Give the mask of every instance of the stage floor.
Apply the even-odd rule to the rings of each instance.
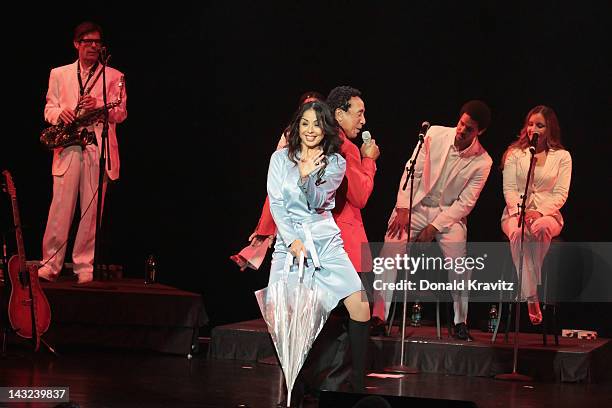
[[[200,353],[190,360],[183,357],[142,351],[126,352],[107,350],[76,348],[59,348],[60,357],[55,357],[43,351],[34,353],[26,349],[9,348],[9,355],[1,359],[0,386],[69,386],[71,399],[83,408],[164,407],[227,407],[273,408],[284,396],[284,385],[282,373],[278,366],[234,360],[212,360]],[[513,383],[499,381],[489,378],[421,373],[397,379],[366,378],[367,393],[377,394],[472,401],[480,408],[507,407],[569,408],[580,406],[612,407],[612,381],[592,384],[546,383],[539,382]],[[303,404],[303,408],[316,408],[318,401],[309,400]],[[29,404],[33,408],[53,407],[57,404]],[[26,405],[0,403],[0,407],[18,407]]]
[[[417,328],[409,327],[406,331],[405,364],[416,368],[422,372],[435,374],[492,377],[499,374],[512,372],[513,356],[513,332],[509,336],[509,340],[506,344],[503,333],[498,334],[496,344],[491,343],[491,333],[474,330],[469,331],[475,340],[471,342],[461,341],[449,337],[446,328],[442,328],[441,339],[437,339],[435,327],[423,326]],[[542,344],[542,334],[526,333],[519,333],[518,372],[531,376],[538,381],[557,382],[598,382],[610,372],[608,363],[612,361],[612,344],[609,339],[584,340],[559,337],[559,346],[555,346],[553,337],[549,335],[547,347]],[[261,318],[217,327],[212,330],[209,357],[216,359],[235,359],[249,361],[257,361],[275,354],[265,323]],[[396,328],[391,337],[379,336],[371,337],[369,352],[369,370],[374,371],[382,371],[385,367],[400,364],[400,338]]]

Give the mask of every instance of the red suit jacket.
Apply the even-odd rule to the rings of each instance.
[[[345,249],[353,265],[358,272],[364,272],[371,271],[371,253],[368,245],[368,241],[362,220],[361,211],[365,206],[373,190],[376,167],[375,161],[369,158],[362,158],[359,149],[345,135],[340,129],[340,137],[343,142],[340,148],[340,154],[346,159],[346,170],[345,177],[336,193],[335,202],[335,208],[331,211],[340,230]],[[266,199],[256,231],[260,235],[274,235],[277,230],[270,212],[268,197]]]

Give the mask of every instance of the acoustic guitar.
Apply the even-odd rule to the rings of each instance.
[[[8,272],[11,288],[11,293],[9,299],[8,315],[11,326],[20,337],[32,339],[35,350],[39,349],[41,336],[49,329],[51,314],[49,303],[39,284],[37,266],[27,267],[26,258],[15,186],[9,171],[5,170],[3,174],[6,180],[6,188],[11,200],[13,216],[15,227],[17,247],[18,254],[11,257],[8,262]]]

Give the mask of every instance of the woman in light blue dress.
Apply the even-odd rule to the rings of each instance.
[[[305,279],[312,279],[312,283],[330,294],[330,310],[342,299],[349,313],[349,337],[353,362],[351,385],[357,392],[364,389],[366,347],[369,333],[370,308],[361,281],[344,248],[339,229],[330,213],[335,204],[335,193],[344,177],[346,162],[338,152],[341,142],[338,135],[337,124],[328,106],[319,100],[302,105],[289,126],[287,147],[276,151],[271,158],[268,174],[267,187],[271,212],[278,229],[269,278],[269,286],[283,278],[285,262],[288,252],[298,258],[301,251],[306,255],[308,266],[305,270]],[[292,267],[289,274],[289,282],[297,282],[297,267]]]

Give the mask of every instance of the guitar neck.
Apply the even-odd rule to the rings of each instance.
[[[17,196],[11,197],[11,201],[13,213],[14,222],[15,226],[16,240],[19,260],[20,262],[20,270],[25,272],[26,268],[26,260],[25,249],[22,232],[20,217],[17,200]]]

